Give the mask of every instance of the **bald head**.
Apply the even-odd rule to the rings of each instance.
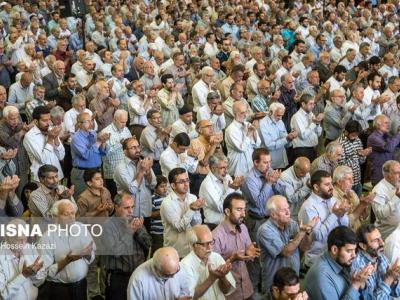
[[[174,248],[170,247],[164,247],[159,249],[154,253],[153,258],[153,262],[154,266],[158,271],[162,273],[161,275],[174,274],[179,270],[179,256],[177,252]]]
[[[295,160],[294,165],[294,169],[295,173],[298,178],[302,178],[306,176],[310,171],[311,165],[310,160],[306,157],[299,157]]]

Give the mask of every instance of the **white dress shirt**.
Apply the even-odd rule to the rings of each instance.
[[[215,176],[211,171],[208,174],[202,182],[200,186],[199,193],[199,197],[205,200],[205,205],[203,209],[205,218],[204,223],[218,224],[222,221],[224,217],[223,206],[224,199],[231,193],[236,191],[228,186],[232,181],[231,177],[228,173],[222,181]]]
[[[249,126],[252,125],[248,122],[240,123],[238,121],[234,120],[229,127],[225,130],[225,142],[227,147],[228,153],[229,169],[228,174],[236,176],[241,176],[247,174],[253,166],[252,156],[253,150],[261,145],[261,140],[257,131],[256,136],[256,140],[252,137],[247,136]]]
[[[197,211],[190,209],[190,204],[196,201],[197,197],[193,194],[187,193],[185,197],[184,201],[180,200],[174,191],[171,191],[164,199],[161,205],[160,214],[164,228],[164,246],[170,246],[176,249],[181,258],[187,255],[190,251],[190,234],[193,226],[202,223],[201,215],[199,210]]]
[[[196,287],[206,281],[209,275],[208,265],[211,265],[211,268],[214,269],[226,263],[225,262],[221,255],[215,252],[211,252],[207,260],[207,264],[204,263],[192,250],[186,257],[182,259],[181,263],[183,268],[186,272],[187,277],[190,291],[190,296],[194,295]],[[219,280],[216,280],[207,290],[199,300],[221,300],[225,299],[225,296],[222,292],[219,286]],[[230,290],[226,295],[228,295],[235,291],[236,287],[236,282],[231,272],[230,272],[224,277],[230,284]]]
[[[188,155],[186,150],[184,153],[178,154],[169,146],[161,153],[160,158],[160,162],[161,170],[163,175],[168,178],[169,172],[173,169],[179,167],[185,168],[189,173],[195,173],[196,169],[197,169],[198,161],[194,158]]]
[[[73,226],[79,226],[81,234],[77,234],[78,230],[77,228],[72,229],[74,234],[68,234],[68,232],[62,230],[49,232],[44,234],[39,243],[47,245],[54,245],[54,247],[42,247],[45,248],[55,248],[53,249],[41,249],[41,254],[44,262],[44,266],[47,270],[48,274],[47,280],[50,281],[62,283],[74,283],[84,279],[87,275],[89,264],[95,259],[95,245],[93,242],[93,247],[89,261],[85,257],[72,262],[67,265],[61,271],[57,272],[59,262],[65,258],[69,253],[76,254],[81,253],[83,249],[89,245],[93,240],[90,234],[90,230],[85,230],[86,227],[81,222],[74,222]]]
[[[201,79],[193,86],[192,90],[192,94],[193,104],[194,105],[193,110],[196,113],[199,109],[207,104],[207,96],[210,91],[209,86]]]
[[[391,264],[393,264],[396,260],[400,260],[400,226],[399,226],[386,238],[385,243],[385,254]]]
[[[333,76],[332,76],[326,81],[329,82],[330,86],[329,92],[331,92],[337,89],[339,89],[343,91],[343,93],[346,93],[346,91],[342,86],[345,80],[344,80],[341,82],[340,82]]]
[[[83,88],[87,86],[92,79],[93,78],[93,74],[88,73],[86,70],[82,69],[83,70],[78,71],[77,75],[76,73],[76,78],[79,85]]]
[[[130,125],[137,125],[135,124],[146,126],[148,125],[147,114],[147,113],[152,107],[151,105],[147,105],[147,107],[145,107],[146,100],[142,100],[138,95],[132,95],[134,96],[128,98],[128,109],[130,120]]]
[[[394,186],[385,179],[382,179],[373,189],[376,195],[372,203],[372,208],[376,218],[375,224],[381,233],[383,239],[390,235],[396,228],[400,222],[400,198],[396,194],[396,187]]]
[[[25,300],[33,300],[37,298],[38,294],[38,286],[43,283],[47,275],[45,268],[43,267],[34,275],[28,277],[22,276],[22,271],[24,263],[28,266],[32,265],[39,255],[36,250],[29,245],[31,244],[25,244],[23,249],[19,258],[16,257],[9,249],[3,248],[0,249],[0,299]]]
[[[119,79],[113,76],[108,82],[112,81],[113,83],[112,90],[115,94],[118,99],[120,100],[121,104],[122,104],[126,105],[128,101],[128,90],[126,86],[128,83],[129,85],[129,80],[125,78]]]
[[[213,125],[214,132],[217,133],[222,132],[222,130],[226,128],[226,123],[224,113],[220,115],[213,114],[209,106],[207,105],[206,105],[202,107],[197,111],[197,121],[204,120],[210,120]]]
[[[204,52],[208,57],[212,57],[217,55],[219,53],[219,49],[218,48],[217,43],[209,44],[211,43],[206,42],[204,48]]]
[[[318,138],[322,132],[322,127],[312,122],[314,115],[312,112],[306,113],[301,107],[293,116],[291,120],[291,128],[298,132],[298,136],[292,141],[293,148],[304,147],[314,147],[318,145]]]
[[[159,162],[161,154],[168,145],[165,141],[164,144],[160,139],[156,131],[156,128],[149,124],[142,132],[141,136],[140,137],[140,142],[142,153],[145,157],[150,157]]]
[[[364,95],[363,102],[368,106],[370,106],[373,98],[379,97],[380,95],[380,91],[378,90],[373,90],[369,85],[364,91]],[[381,110],[381,106],[379,105],[376,106],[375,115],[371,114],[369,115],[367,120],[374,120],[374,118],[382,113]]]
[[[189,125],[188,125],[180,118],[172,124],[172,129],[170,135],[170,143],[172,143],[175,136],[182,132],[187,133],[190,139],[191,140],[192,140],[198,137],[199,134],[198,133],[195,128],[196,128],[195,124],[193,122]]]
[[[47,143],[47,137],[41,132],[37,126],[33,126],[26,134],[24,138],[23,144],[28,154],[31,164],[30,170],[33,176],[33,180],[39,182],[38,174],[38,170],[41,166],[45,164],[49,164],[57,167],[59,180],[63,179],[64,176],[61,168],[60,161],[64,159],[65,154],[65,150],[63,145],[60,141],[58,146],[52,145]]]

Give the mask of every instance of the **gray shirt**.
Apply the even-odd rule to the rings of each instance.
[[[343,107],[338,106],[338,105],[328,101],[325,110],[325,114],[323,124],[324,129],[326,133],[326,138],[330,140],[335,140],[339,137],[346,125],[349,120],[351,119],[352,115],[348,110]]]

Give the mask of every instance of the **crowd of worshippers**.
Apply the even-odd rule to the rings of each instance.
[[[64,15],[57,0],[37,1],[12,0],[0,3],[0,225],[27,225],[37,218],[56,223],[63,228],[84,228],[89,219],[101,219],[104,236],[98,239],[88,234],[73,236],[66,231],[46,235],[33,241],[30,236],[6,234],[0,237],[0,299],[98,300],[229,299],[319,300],[391,299],[400,296],[400,64],[399,1],[271,0],[199,0],[193,1],[85,0],[85,12]]]

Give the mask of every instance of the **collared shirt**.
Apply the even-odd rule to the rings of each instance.
[[[360,292],[362,299],[375,300],[387,300],[392,299],[400,296],[400,284],[398,281],[390,286],[385,283],[384,280],[385,277],[390,264],[387,258],[383,253],[376,258],[372,258],[369,254],[362,250],[358,250],[356,258],[352,261],[351,272],[353,273],[361,270],[367,265],[376,263],[376,270],[368,278],[365,284],[365,288],[360,290]]]
[[[295,89],[291,90],[286,89],[283,85],[280,89],[281,93],[281,95],[278,100],[278,102],[284,105],[286,109],[285,110],[282,120],[284,123],[287,131],[291,131],[291,121],[292,117],[297,111],[297,105],[294,99],[294,98],[296,94],[296,90]]]
[[[143,83],[145,91],[146,92],[150,91],[152,87],[157,86],[161,86],[161,82],[159,77],[156,75],[152,76],[144,74],[140,79],[141,82]]]
[[[223,180],[218,179],[211,171],[208,174],[202,182],[200,186],[199,193],[199,197],[205,200],[205,205],[203,209],[205,219],[205,223],[219,224],[223,220],[224,216],[223,207],[223,203],[226,196],[236,191],[228,186],[232,181],[231,175],[227,174]]]
[[[143,99],[136,94],[128,98],[128,109],[130,120],[130,125],[137,125],[135,124],[146,126],[148,125],[147,114],[147,112],[153,107],[151,106],[146,98]]]
[[[161,154],[168,145],[167,141],[162,142],[158,136],[156,128],[149,124],[142,132],[142,133],[140,137],[140,142],[142,153],[146,158],[148,156],[159,162]]]
[[[153,170],[151,170],[151,180],[149,183],[145,175],[140,183],[135,179],[138,171],[136,163],[132,160],[127,157],[125,157],[121,163],[116,167],[114,174],[114,180],[116,184],[119,193],[126,192],[131,194],[135,197],[135,202],[134,215],[139,216],[150,217],[152,210],[152,205],[151,200],[152,194],[151,190],[155,188],[156,182],[156,178],[154,174]]]
[[[223,259],[221,255],[215,252],[211,252],[207,260],[207,265],[192,251],[184,258],[183,258],[181,263],[187,275],[190,292],[190,295],[193,296],[195,292],[196,287],[203,283],[207,279],[209,275],[208,265],[211,265],[213,269],[225,264],[225,260]],[[225,299],[225,296],[221,290],[219,286],[219,280],[215,281],[199,299],[200,300],[221,300]],[[227,295],[232,294],[236,287],[236,283],[231,272],[229,272],[224,278],[230,283],[231,287]]]
[[[78,72],[77,71],[76,77],[77,81],[82,88],[85,88],[89,83],[92,79],[93,75],[93,73],[89,73],[85,70],[83,69]]]
[[[22,249],[20,257],[18,259],[9,249],[1,247],[0,252],[0,295],[2,299],[25,300],[33,300],[37,298],[38,292],[37,286],[41,285],[44,281],[47,275],[44,266],[34,275],[26,277],[21,273],[24,265],[28,266],[32,265],[39,255],[36,249],[27,244],[25,244],[23,249]]]
[[[46,232],[38,243],[46,245],[55,245],[52,247],[43,247],[40,252],[46,269],[48,273],[47,280],[50,281],[62,283],[75,283],[85,278],[87,274],[89,264],[92,263],[95,257],[95,251],[96,247],[93,242],[93,249],[90,255],[90,260],[85,257],[72,262],[65,266],[65,268],[58,272],[58,263],[66,257],[70,253],[79,253],[93,241],[90,231],[86,231],[84,224],[78,222],[68,225],[77,227],[71,231],[76,234],[69,234],[68,230],[64,231],[61,230],[57,231]],[[81,234],[77,234],[79,229]]]
[[[267,113],[268,111],[268,99],[263,96],[259,94],[258,94],[256,95],[255,95],[251,102],[251,106],[254,112],[263,112]]]
[[[225,141],[228,152],[229,168],[228,173],[231,175],[239,176],[247,174],[253,166],[252,155],[254,148],[260,147],[261,141],[257,131],[256,139],[247,135],[249,125],[251,124],[247,122],[241,123],[237,122],[239,121],[234,120],[230,126],[226,129],[225,134]]]
[[[116,98],[118,98],[123,106],[124,107],[126,107],[128,100],[128,91],[127,87],[126,87],[129,83],[128,79],[124,78],[120,79],[113,76],[109,81],[109,82],[112,81],[113,82],[112,89],[116,96]]]
[[[186,150],[184,153],[178,154],[169,146],[161,153],[160,159],[160,163],[162,174],[167,177],[170,171],[175,168],[180,167],[184,168],[190,173],[195,173],[198,165],[198,161],[193,157],[189,156]]]
[[[366,89],[365,87],[364,94],[363,103],[367,105],[367,106],[371,106],[372,102],[372,99],[380,96],[380,91],[378,90],[373,90],[369,85]],[[367,117],[367,120],[374,120],[374,119],[376,116],[381,114],[381,106],[379,105],[377,105],[375,110],[376,114],[375,115],[369,114],[371,115]]]
[[[282,185],[284,190],[284,194],[289,202],[291,213],[291,217],[293,220],[297,220],[298,213],[303,202],[308,198],[311,193],[311,189],[309,188],[308,183],[310,179],[310,173],[308,173],[302,178],[297,177],[294,171],[294,167],[292,165],[291,167],[282,172],[280,177],[278,180],[278,184]]]
[[[318,170],[322,170],[327,172],[332,176],[334,171],[338,164],[332,162],[327,158],[326,153],[318,157],[312,162],[311,167],[311,174]]]
[[[356,300],[360,299],[359,291],[355,289],[351,286],[351,279],[349,270],[339,265],[331,256],[328,252],[325,252],[310,269],[307,274],[305,280],[305,289],[310,299],[349,300]]]
[[[389,117],[389,119],[392,114],[395,114],[399,112],[399,109],[398,109],[396,100],[399,95],[398,91],[396,94],[389,88],[388,87],[382,95],[383,96],[389,96],[389,100],[382,105],[382,113]]]
[[[324,113],[325,113],[323,122],[323,126],[326,134],[326,138],[330,140],[336,140],[340,135],[345,127],[347,123],[352,117],[352,113],[347,110],[346,108],[338,106],[338,105],[328,100]]]
[[[372,119],[377,115],[378,109],[379,104],[372,104],[368,105],[364,103],[364,101],[361,103],[358,101],[352,98],[346,103],[345,108],[347,110],[353,106],[356,105],[357,107],[352,116],[352,119],[358,121],[364,131],[368,129],[369,127],[368,120]]]
[[[25,102],[34,97],[33,92],[34,83],[31,83],[29,87],[25,88],[24,88],[20,82],[15,82],[10,86],[9,90],[8,103],[14,105],[19,108],[20,111],[24,110],[25,104]]]
[[[193,86],[192,90],[192,94],[193,102],[194,106],[193,111],[196,112],[202,107],[206,105],[207,105],[207,96],[210,91],[211,91],[208,85],[201,79]]]
[[[270,218],[260,226],[257,233],[257,240],[261,250],[261,254],[260,259],[261,263],[262,289],[263,293],[269,291],[273,282],[273,278],[272,274],[275,274],[277,270],[283,267],[290,267],[299,274],[300,269],[300,252],[298,247],[290,256],[286,257],[281,254],[284,248],[289,242],[295,238],[299,231],[299,226],[294,220],[290,220],[289,225],[288,223],[282,231],[273,220]]]
[[[171,191],[164,199],[161,205],[160,213],[164,229],[164,246],[171,246],[175,248],[181,258],[187,255],[190,251],[190,232],[193,226],[202,223],[200,211],[195,211],[190,208],[190,204],[196,201],[197,197],[193,194],[187,193],[184,200],[179,199],[175,192]]]
[[[212,232],[215,243],[213,250],[221,255],[226,260],[231,257],[232,254],[239,251],[245,251],[252,242],[249,235],[247,227],[243,224],[240,224],[240,230],[236,230],[228,221],[225,220],[215,228]],[[236,281],[236,291],[225,298],[229,300],[244,299],[249,298],[253,293],[253,288],[245,261],[234,261],[232,264],[232,273]]]
[[[346,214],[349,216],[349,225],[355,233],[360,226],[361,226],[362,216],[360,216],[356,219],[354,214],[353,213],[354,211],[360,203],[360,201],[356,193],[352,190],[348,191],[350,192],[345,193],[340,189],[336,186],[334,186],[333,192],[333,196],[338,204],[339,205],[345,203],[351,206],[350,207],[350,208]]]
[[[180,93],[176,94],[173,98],[170,92],[163,88],[157,94],[157,99],[161,107],[162,127],[165,128],[174,123],[179,117],[179,109],[183,107],[184,103],[183,99]]]
[[[95,211],[98,206],[102,204],[108,204],[112,207],[107,210],[102,211],[101,213],[96,215],[96,217],[108,217],[113,211],[113,202],[110,193],[107,188],[103,187],[99,190],[94,189],[89,187],[83,191],[79,196],[77,201],[78,211],[80,217],[88,217],[87,213],[91,213]]]
[[[227,23],[226,23],[221,27],[224,33],[224,34],[229,33],[231,34],[234,41],[237,41],[239,32],[239,27],[237,25],[233,24],[231,25]]]
[[[181,268],[172,278],[164,279],[158,277],[155,270],[153,259],[150,259],[138,267],[131,275],[128,286],[128,300],[136,300],[141,299],[145,300],[156,299],[178,299],[182,296],[186,296],[190,295],[189,286],[187,280],[187,273]]]
[[[235,102],[239,101],[245,105],[246,107],[246,116],[247,120],[249,120],[253,114],[253,112],[248,102],[244,99],[236,100],[229,96],[223,103],[224,113],[227,126],[228,127],[234,120],[233,106]]]
[[[352,169],[353,173],[353,184],[355,185],[361,183],[361,165],[366,161],[366,157],[358,154],[359,151],[364,149],[361,141],[358,137],[352,141],[347,138],[343,133],[337,141],[343,146],[343,152],[341,157],[339,160],[339,165],[346,165]]]
[[[250,101],[248,102],[252,102],[254,98],[258,93],[259,92],[257,86],[257,85],[260,80],[260,79],[257,74],[252,74],[247,80],[246,87],[246,89],[247,99]],[[251,67],[250,69],[252,73],[253,72],[253,68]]]
[[[386,256],[389,260],[392,265],[395,261],[400,259],[400,226],[398,226],[385,240],[385,254]]]
[[[397,227],[400,221],[400,198],[396,194],[396,187],[389,182],[385,179],[382,179],[373,189],[376,195],[372,203],[372,208],[376,218],[375,224],[379,230],[381,234],[383,239],[390,235]]]
[[[262,218],[270,214],[265,209],[266,203],[270,197],[281,192],[283,187],[278,184],[271,184],[267,182],[265,177],[258,170],[253,167],[250,171],[245,177],[245,181],[242,185],[242,190],[244,198],[248,201],[247,206],[248,210],[253,214],[258,216]]]
[[[301,108],[294,114],[292,118],[290,123],[292,128],[298,132],[298,136],[292,141],[293,148],[304,147],[314,147],[318,145],[318,137],[322,134],[322,129],[320,125],[315,124],[312,120],[314,118],[314,114],[312,112],[308,113]]]
[[[287,133],[285,126],[282,120],[280,120],[277,122],[271,118],[272,117],[268,115],[261,119],[260,121],[258,130],[262,141],[262,145],[268,149],[270,153],[271,157],[271,166],[273,169],[280,168],[285,168],[288,164],[288,160],[286,150],[286,146],[288,146],[290,142],[286,139]]]
[[[134,232],[128,227],[128,222],[126,219],[113,216],[108,218],[103,224],[103,233],[100,242],[104,256],[104,266],[106,270],[118,270],[127,273],[131,273],[141,264],[146,261],[144,250],[142,246],[149,249],[151,245],[151,238],[143,226]]]
[[[199,135],[197,131],[196,130],[196,125],[192,122],[191,121],[190,125],[186,124],[180,117],[179,119],[175,121],[172,125],[172,129],[170,133],[170,145],[175,137],[175,136],[182,132],[187,133],[190,139],[192,140],[198,137]]]
[[[28,206],[32,217],[51,217],[50,210],[53,204],[57,201],[61,199],[58,193],[63,193],[66,189],[66,187],[62,185],[58,185],[56,191],[58,192],[54,192],[46,187],[46,186],[40,183],[39,187],[31,193],[28,203]],[[74,199],[71,195],[70,200],[75,203]]]
[[[208,105],[206,105],[202,107],[197,111],[197,121],[204,120],[210,120],[210,121],[213,125],[214,132],[217,133],[222,132],[222,130],[226,128],[226,123],[224,113],[220,115],[215,114],[213,113]]]
[[[94,113],[96,113],[96,120],[98,124],[98,130],[100,131],[112,123],[114,114],[117,109],[108,102],[111,100],[107,99],[101,100],[97,98],[95,98],[90,102],[89,109]]]
[[[400,142],[400,133],[396,133],[396,135],[392,136],[388,133],[382,134],[379,130],[374,130],[368,138],[367,142],[367,146],[372,148],[372,152],[369,157],[372,162],[372,168],[371,181],[373,185],[383,178],[382,171],[382,167],[385,162],[389,160],[393,159],[394,152],[396,148]]]
[[[115,170],[119,163],[123,161],[124,157],[124,152],[122,148],[121,140],[123,140],[132,136],[131,133],[127,127],[125,127],[121,130],[116,127],[113,122],[101,131],[103,133],[110,133],[110,139],[106,143],[109,148],[109,150],[106,155],[102,157],[103,163],[103,175],[105,179],[112,179]]]
[[[318,256],[322,254],[327,249],[327,238],[332,229],[336,228],[338,226],[343,225],[347,226],[349,222],[348,216],[339,217],[332,212],[332,208],[336,201],[334,198],[324,199],[313,193],[303,204],[300,209],[298,216],[298,220],[304,224],[308,224],[314,217],[318,216],[319,220],[313,228],[312,237],[313,242],[310,249],[306,251],[305,260],[305,264],[309,266],[313,265]]]
[[[393,76],[397,77],[399,76],[399,72],[397,68],[395,66],[391,67],[387,66],[389,65],[384,64],[379,70],[379,72],[383,77],[386,83],[387,83],[389,78]]]
[[[72,135],[76,132],[77,116],[81,113],[74,108],[69,109],[64,115],[64,125],[66,130]],[[83,112],[88,113],[91,117],[93,113],[90,109],[85,108]],[[97,123],[98,122],[94,121],[94,130],[97,130]]]
[[[58,146],[47,143],[47,137],[41,132],[37,126],[33,126],[25,135],[24,139],[23,144],[28,154],[31,164],[30,170],[33,176],[33,180],[39,182],[38,173],[37,175],[38,170],[41,166],[45,164],[49,164],[57,167],[58,171],[58,177],[60,181],[64,177],[60,163],[61,160],[64,159],[65,154],[65,150],[62,143],[60,141]]]
[[[78,130],[72,138],[71,143],[71,153],[74,167],[83,168],[99,168],[101,165],[101,157],[107,154],[109,148],[107,144],[100,146],[100,149],[96,144],[96,132],[94,131],[87,132],[82,130]]]
[[[37,107],[41,106],[45,106],[49,103],[47,101],[39,99],[30,99],[32,100],[28,100],[28,101],[26,104],[25,111],[27,116],[30,121],[32,120],[32,116],[33,110]]]

